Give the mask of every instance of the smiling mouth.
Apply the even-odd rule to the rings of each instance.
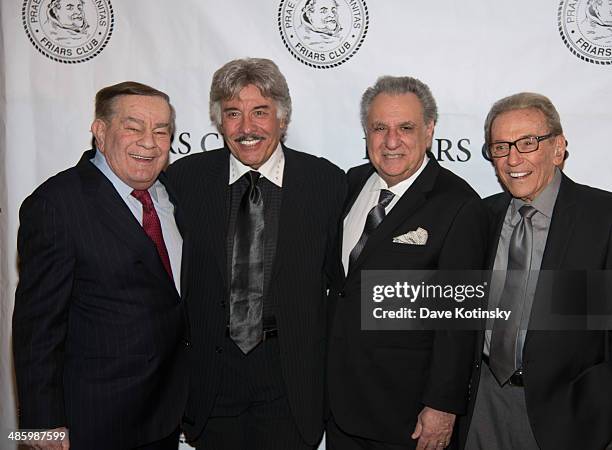
[[[402,153],[383,153],[383,157],[387,159],[398,159],[403,157],[405,155]]]
[[[142,161],[148,162],[153,160],[155,158],[151,156],[145,156],[134,154],[129,154],[129,156],[137,160]]]
[[[508,175],[513,179],[520,179],[524,178],[532,173],[533,172],[509,172]]]
[[[241,145],[246,146],[253,146],[260,142],[264,140],[264,137],[257,135],[250,135],[246,136],[240,136],[234,139],[234,142],[236,142]]]

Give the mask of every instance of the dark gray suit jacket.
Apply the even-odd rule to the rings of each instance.
[[[21,428],[45,430],[67,425],[70,433],[71,449],[101,450],[130,448],[160,439],[170,434],[179,425],[186,400],[186,363],[185,344],[188,340],[187,322],[183,304],[157,253],[155,246],[110,182],[90,161],[95,152],[91,150],[85,153],[77,165],[47,180],[26,199],[21,207],[18,240],[20,278],[16,293],[13,320],[13,344],[19,403],[19,422]]]
[[[602,450],[612,439],[612,333],[604,330],[529,330],[526,335],[523,357],[525,392],[528,416],[537,442],[542,450]],[[530,327],[541,322],[551,310],[571,312],[577,314],[586,314],[592,306],[605,307],[612,299],[596,299],[595,304],[588,304],[585,289],[580,290],[580,274],[595,273],[612,269],[612,193],[575,183],[563,175],[551,222],[540,270],[555,271],[551,290],[546,289],[540,276],[530,317]],[[511,197],[508,193],[501,193],[485,199],[489,214],[491,233],[489,243],[488,267],[493,267],[498,242],[503,222]],[[472,413],[477,394],[484,337],[484,332],[479,335],[473,369],[469,419]],[[469,421],[462,428],[467,432]]]

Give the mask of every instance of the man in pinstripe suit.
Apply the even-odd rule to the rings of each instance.
[[[126,449],[169,450],[178,448],[178,428],[186,397],[185,347],[189,344],[185,312],[180,296],[180,281],[182,238],[175,220],[171,194],[160,172],[166,166],[174,127],[174,112],[165,93],[140,83],[125,82],[100,90],[96,96],[96,113],[92,128],[96,149],[86,152],[77,165],[47,180],[26,199],[21,208],[18,241],[20,278],[16,293],[13,320],[14,357],[19,401],[20,428],[63,431],[68,437],[60,442],[30,441],[28,445],[40,449],[52,448],[93,450]]]
[[[327,160],[287,148],[282,142],[291,115],[291,101],[286,80],[272,60],[254,58],[231,61],[218,70],[213,77],[210,99],[211,118],[223,135],[227,147],[186,157],[172,164],[168,170],[185,218],[185,275],[184,296],[189,312],[193,341],[190,394],[184,420],[185,433],[199,450],[289,450],[312,449],[320,439],[323,431],[326,318],[325,298],[327,281],[324,268],[332,250],[345,193],[344,173]],[[242,260],[242,243],[252,250]],[[264,228],[260,242],[254,238]],[[246,265],[246,277],[239,277]],[[242,280],[249,283],[248,289],[243,287]]]

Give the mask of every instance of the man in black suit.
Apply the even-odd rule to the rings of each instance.
[[[330,292],[331,322],[328,365],[328,391],[332,417],[328,424],[326,439],[329,450],[376,449],[444,448],[450,444],[456,415],[465,413],[473,342],[473,332],[430,331],[366,331],[360,329],[361,270],[479,269],[483,261],[485,248],[484,231],[486,219],[477,194],[465,181],[440,166],[429,151],[437,117],[436,103],[428,87],[415,78],[386,76],[379,79],[362,97],[361,116],[370,162],[348,171],[349,188],[335,282]],[[402,236],[410,237],[409,243],[394,242]]]
[[[577,317],[592,313],[592,319],[601,318],[611,294],[587,296],[585,280],[593,280],[612,267],[612,194],[572,182],[560,169],[566,155],[566,142],[557,111],[548,98],[535,93],[521,93],[501,99],[492,106],[485,123],[485,151],[506,191],[484,200],[489,209],[491,227],[488,266],[494,270],[488,309],[499,307],[511,311],[516,321],[493,320],[479,336],[472,383],[471,420],[466,449],[484,449],[601,450],[612,441],[612,372],[610,334],[601,324],[595,329],[573,325],[564,330],[568,312]]]
[[[95,119],[91,127],[96,148],[85,153],[77,165],[47,180],[21,206],[18,242],[20,278],[16,293],[13,320],[13,344],[21,428],[59,431],[67,436],[63,441],[30,441],[30,445],[36,448],[171,450],[178,448],[178,428],[186,400],[187,382],[185,345],[188,341],[185,311],[179,295],[182,241],[174,216],[174,206],[161,172],[167,163],[174,124],[174,112],[165,93],[140,83],[126,82],[101,89],[96,96]]]
[[[224,137],[225,147],[184,158],[171,165],[168,171],[186,217],[185,244],[186,302],[189,309],[193,342],[190,394],[184,420],[184,431],[199,449],[312,449],[321,438],[323,426],[327,279],[325,268],[335,244],[337,225],[346,191],[343,171],[324,159],[290,149],[282,143],[291,116],[291,101],[286,80],[272,60],[252,58],[231,61],[214,73],[210,96],[210,113],[212,121]]]

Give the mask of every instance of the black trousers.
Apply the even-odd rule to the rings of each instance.
[[[177,450],[179,445],[179,439],[180,431],[178,427],[177,429],[168,436],[158,441],[141,446],[135,448],[134,450]]]
[[[404,445],[387,443],[368,439],[346,433],[336,423],[332,416],[327,423],[326,433],[325,437],[326,443],[326,450],[410,450],[416,448],[416,439],[413,445]]]
[[[243,354],[230,338],[226,338],[224,349],[224,371],[221,384],[215,405],[202,434],[195,443],[198,450],[310,450],[314,448],[303,441],[291,412],[281,371],[278,338],[269,339],[261,343],[247,355]]]

